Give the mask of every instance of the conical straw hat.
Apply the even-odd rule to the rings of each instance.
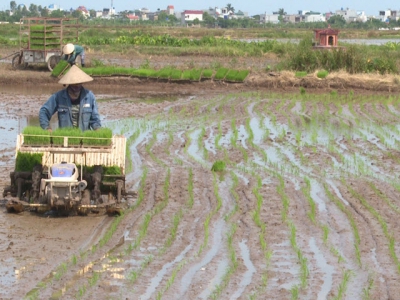
[[[71,43],[66,44],[63,48],[63,54],[67,55],[71,54],[74,50],[75,48],[73,44]]]
[[[92,77],[88,75],[78,67],[74,64],[65,75],[60,79],[58,83],[66,85],[83,83],[93,81]]]

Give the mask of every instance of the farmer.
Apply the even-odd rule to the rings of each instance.
[[[84,62],[85,58],[85,54],[84,49],[83,47],[79,45],[75,45],[71,43],[67,43],[63,48],[63,52],[64,56],[63,59],[68,61],[71,65],[75,64],[75,59],[76,61],[77,56],[81,55],[81,66],[84,67],[85,67],[85,63]]]
[[[101,123],[96,101],[94,94],[89,90],[83,87],[81,83],[89,82],[94,79],[88,75],[75,65],[73,65],[67,73],[61,79],[58,83],[62,84],[67,87],[53,94],[41,108],[40,107],[39,116],[40,126],[46,130],[52,131],[50,124],[51,117],[57,112],[59,128],[70,127],[79,128],[83,131],[88,130],[96,130],[101,127]]]

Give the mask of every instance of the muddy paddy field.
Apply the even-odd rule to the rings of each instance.
[[[399,128],[400,106],[395,80],[380,78],[361,84],[361,78],[345,82],[341,76],[322,82],[315,79],[284,80],[281,74],[251,74],[244,84],[205,82],[180,84],[125,78],[97,78],[87,86],[96,94],[103,125],[128,138],[127,189],[135,196],[130,201],[130,208],[121,216],[56,217],[28,212],[9,215],[3,206],[0,212],[0,299],[371,299],[396,299],[400,293],[400,205]],[[3,64],[0,69],[1,189],[9,183],[9,174],[14,168],[16,135],[27,125],[37,124],[38,110],[51,94],[61,88],[46,70],[32,68],[16,71]],[[224,168],[221,172],[211,171],[215,162]],[[300,94],[299,86],[305,86],[305,93]]]

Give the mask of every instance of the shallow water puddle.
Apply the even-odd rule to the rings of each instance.
[[[152,299],[152,296],[160,285],[160,283],[165,276],[168,275],[172,274],[172,272],[168,273],[169,270],[175,265],[182,261],[185,257],[188,251],[193,247],[190,243],[179,255],[177,255],[173,261],[169,263],[163,265],[161,269],[157,273],[151,280],[149,285],[147,287],[145,294],[141,295],[140,298],[141,300],[148,299]]]
[[[318,293],[318,298],[316,299],[324,300],[328,298],[328,294],[329,294],[332,288],[333,277],[334,271],[334,267],[328,264],[322,253],[316,244],[315,239],[314,237],[311,237],[309,241],[309,246],[311,250],[314,254],[314,258],[316,261],[317,265],[323,274],[322,278],[323,282],[323,283],[319,292]]]
[[[185,295],[190,286],[193,282],[193,279],[197,272],[207,272],[206,266],[212,261],[219,252],[223,242],[223,235],[226,233],[222,231],[225,226],[225,222],[221,219],[215,224],[215,228],[213,230],[213,241],[211,246],[209,250],[204,255],[199,263],[192,265],[186,273],[182,277],[180,284],[180,293],[175,299],[183,299],[183,295]],[[219,284],[223,275],[227,268],[221,270],[220,269],[221,273],[215,273],[214,284]],[[219,262],[228,265],[228,262],[226,257],[222,258],[219,258]],[[206,288],[203,292],[208,295],[212,292],[207,289]]]
[[[0,267],[0,291],[2,295],[8,294],[10,287],[11,286],[12,286],[17,282],[20,277],[20,273],[21,273],[19,269],[15,269],[14,264],[15,266],[15,259],[13,258],[9,258],[2,260]]]
[[[323,193],[323,190],[320,183],[314,179],[310,179],[311,188],[310,195],[311,193],[311,197],[318,205],[319,212],[326,212],[326,207],[323,197],[322,199],[319,195]]]
[[[199,154],[198,139],[201,133],[201,129],[197,129],[190,134],[191,142],[187,150],[190,156],[191,156],[197,161],[204,165],[206,162],[203,158],[201,154]]]
[[[251,260],[250,253],[250,251],[246,243],[247,242],[246,240],[242,240],[239,244],[240,249],[241,257],[245,266],[247,269],[242,276],[242,278],[239,284],[238,288],[231,297],[231,299],[237,299],[241,297],[247,286],[251,284],[253,275],[255,274],[256,270],[255,266],[254,265]]]

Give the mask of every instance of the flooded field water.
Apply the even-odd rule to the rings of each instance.
[[[397,229],[400,211],[399,156],[399,131],[400,103],[398,98],[319,95],[293,95],[262,92],[243,92],[178,96],[175,101],[154,101],[135,98],[118,88],[118,93],[99,88],[96,92],[103,124],[128,139],[127,164],[127,187],[136,195],[131,207],[118,217],[103,216],[55,218],[27,212],[17,215],[0,212],[0,297],[6,299],[27,298],[40,299],[178,299],[216,299],[364,299],[395,299],[400,291],[399,277],[400,233]],[[37,125],[37,112],[51,90],[13,89],[3,90],[0,116],[2,185],[6,185],[13,168],[15,137],[26,125]],[[217,161],[225,167],[220,171],[211,171]]]

